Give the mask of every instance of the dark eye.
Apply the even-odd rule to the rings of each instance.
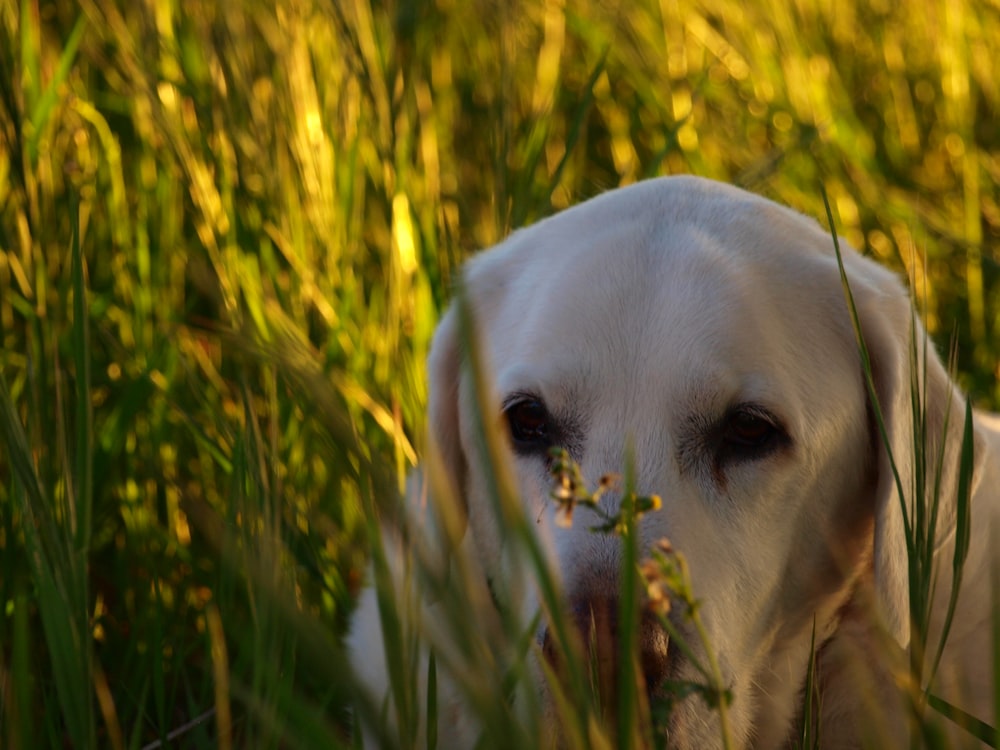
[[[775,417],[758,407],[741,405],[731,410],[722,423],[717,457],[720,462],[728,462],[760,459],[788,444],[789,438]]]
[[[754,448],[763,446],[776,435],[776,429],[770,421],[754,413],[745,411],[737,411],[730,418],[726,426],[724,437],[725,441],[733,445],[737,445],[749,448]]]
[[[544,452],[554,444],[554,428],[551,416],[542,401],[531,397],[522,397],[506,406],[504,413],[508,423],[510,434],[515,450],[524,453]]]

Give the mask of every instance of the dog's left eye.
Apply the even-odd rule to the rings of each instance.
[[[545,451],[554,444],[554,430],[551,417],[543,402],[535,398],[525,397],[510,403],[504,410],[514,448],[520,453],[534,453]]]

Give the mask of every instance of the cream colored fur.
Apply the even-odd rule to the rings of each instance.
[[[556,416],[588,481],[624,469],[626,445],[630,445],[637,491],[661,495],[664,508],[644,517],[640,526],[643,546],[666,536],[687,557],[706,626],[734,698],[730,714],[737,747],[784,748],[800,715],[813,625],[817,626],[822,747],[858,747],[866,736],[903,748],[908,730],[892,674],[910,643],[907,590],[907,556],[896,484],[874,422],[830,234],[809,218],[735,188],[689,176],[653,180],[607,193],[521,231],[468,263],[461,282],[475,322],[496,416],[514,394],[531,394]],[[991,721],[990,562],[1000,497],[1000,425],[996,417],[976,414],[971,548],[956,617],[935,691],[971,713]],[[463,546],[473,553],[485,575],[502,576],[510,567],[502,529],[488,509],[488,483],[475,436],[473,386],[461,352],[457,313],[452,309],[440,323],[429,365],[431,435],[449,480],[468,514]],[[897,467],[908,490],[913,460],[910,388],[911,330],[923,341],[907,292],[896,276],[843,244],[844,263],[873,365],[875,386]],[[544,459],[510,451],[511,466],[527,517],[535,519],[567,601],[589,601],[616,589],[621,556],[618,539],[589,532],[586,518],[566,529],[556,526]],[[927,455],[943,454],[942,509],[937,542],[940,572],[931,638],[939,631],[949,591],[956,481],[965,402],[934,351],[927,351],[923,384],[931,439]],[[780,423],[788,444],[765,455],[719,460],[710,432],[734,407],[756,405]],[[353,661],[369,688],[382,697],[386,680],[375,596],[365,594],[350,637]],[[669,727],[669,745],[682,749],[719,746],[717,716],[695,697],[682,702]],[[472,746],[478,731],[444,676],[440,747]],[[671,663],[672,679],[698,679],[693,667],[680,659]],[[527,620],[538,610],[537,592],[528,587],[520,604]],[[863,715],[875,699],[880,719],[872,729]]]

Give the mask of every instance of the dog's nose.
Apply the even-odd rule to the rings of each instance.
[[[619,675],[620,635],[619,628],[619,600],[614,597],[588,597],[571,601],[569,611],[573,624],[581,638],[587,663],[598,680],[598,687],[602,696],[608,697],[617,695],[617,682]],[[636,639],[641,675],[647,691],[652,694],[667,677],[668,653],[668,638],[666,632],[651,612],[641,611],[638,616]],[[550,631],[546,630],[543,640],[543,652],[553,665],[559,670],[557,651]]]

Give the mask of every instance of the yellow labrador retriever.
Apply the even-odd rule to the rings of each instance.
[[[708,635],[731,693],[730,730],[737,747],[786,748],[800,715],[815,626],[822,747],[856,747],[861,742],[860,715],[874,695],[901,747],[907,731],[888,666],[887,641],[901,653],[910,645],[907,553],[898,487],[874,415],[830,233],[796,212],[729,186],[691,177],[672,177],[614,190],[521,231],[468,263],[463,278],[496,413],[506,424],[510,462],[527,517],[537,522],[568,607],[584,630],[616,610],[621,561],[620,538],[592,533],[585,521],[563,529],[556,521],[548,466],[550,447],[565,446],[592,485],[603,474],[624,470],[628,448],[637,490],[662,496],[662,509],[642,517],[639,536],[645,549],[666,536],[686,556]],[[976,413],[971,491],[972,539],[956,615],[934,692],[971,714],[993,720],[990,548],[1000,500],[1000,421]],[[468,517],[464,543],[489,577],[509,569],[503,531],[494,520],[474,419],[475,387],[463,363],[458,315],[453,309],[440,323],[429,362],[431,435]],[[908,505],[913,502],[912,342],[925,340],[905,289],[893,274],[844,246],[843,262],[871,359],[875,391]],[[958,468],[965,403],[935,352],[918,353],[928,432],[926,455],[941,460],[941,497],[935,553],[940,561],[930,641],[941,628],[951,584]],[[386,695],[386,671],[375,595],[363,597],[349,641],[356,670],[378,696]],[[663,681],[702,679],[651,620],[643,620],[641,667],[651,695]],[[711,748],[721,744],[717,714],[695,697],[681,702],[665,729],[670,748]],[[444,686],[441,700],[440,747],[472,746],[477,734]],[[615,654],[614,627],[598,630],[598,655]],[[538,610],[538,596],[529,586],[522,606],[528,623]],[[610,492],[603,500],[611,510],[621,498]],[[536,635],[545,643],[545,622]],[[871,671],[859,679],[858,664]]]

